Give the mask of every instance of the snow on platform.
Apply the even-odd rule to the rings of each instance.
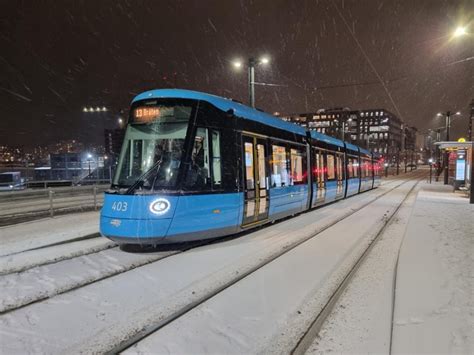
[[[474,213],[474,205],[470,205],[466,197],[452,192],[452,187],[439,184],[425,184],[419,193],[400,253],[396,283],[396,294],[392,348],[392,353],[442,353],[461,354],[474,353]]]

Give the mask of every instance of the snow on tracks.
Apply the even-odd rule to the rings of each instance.
[[[388,191],[395,183],[390,182],[379,189],[297,217],[257,231],[239,238],[188,251],[120,274],[21,308],[0,316],[0,330],[3,340],[3,348],[9,352],[92,352],[113,351],[141,336],[189,310],[209,298],[212,293],[226,288],[233,282],[242,278],[241,274],[250,273],[301,242],[356,211]],[[67,267],[65,273],[70,271]]]
[[[260,268],[253,273],[209,299],[128,349],[127,353],[157,352],[186,353],[194,352],[237,353],[290,353],[297,348],[298,342],[348,274],[387,223],[388,219],[397,209],[415,182],[413,182],[366,206],[344,220],[303,243]]]

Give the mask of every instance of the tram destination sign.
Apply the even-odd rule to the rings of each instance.
[[[153,121],[159,118],[162,108],[157,106],[141,106],[143,107],[138,107],[133,110],[133,121],[137,123],[148,123]]]

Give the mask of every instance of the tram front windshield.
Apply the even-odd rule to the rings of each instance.
[[[113,186],[120,187],[130,187],[140,179],[140,187],[144,189],[171,188],[176,185],[179,170],[184,154],[184,144],[187,130],[192,110],[192,105],[186,104],[165,105],[152,101],[143,105],[132,108],[131,121],[127,128],[117,168],[117,172],[114,177]]]

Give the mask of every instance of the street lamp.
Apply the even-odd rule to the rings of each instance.
[[[264,56],[259,59],[255,59],[253,56],[248,59],[248,77],[249,99],[249,103],[252,108],[255,108],[255,66],[260,64],[267,65],[270,61],[268,57]],[[238,60],[233,62],[233,66],[239,70],[243,65],[242,61]]]
[[[467,32],[466,27],[462,26],[458,26],[455,30],[453,34],[453,37],[460,37],[467,34]]]
[[[89,152],[87,156],[88,164],[88,175],[90,179],[91,171],[91,160],[92,156]]]

